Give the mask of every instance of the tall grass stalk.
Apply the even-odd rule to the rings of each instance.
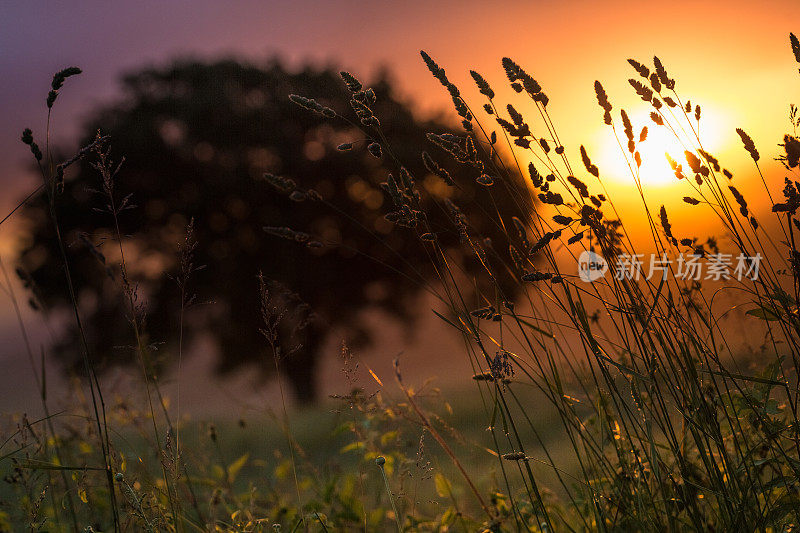
[[[89,387],[97,433],[103,457],[110,505],[115,532],[120,530],[119,516],[114,485],[110,452],[111,446],[106,415],[106,407],[99,381],[89,357],[89,349],[80,313],[64,242],[58,220],[56,197],[65,167],[83,157],[87,150],[83,150],[69,162],[56,165],[50,151],[50,127],[52,115],[52,107],[59,90],[67,77],[80,73],[80,69],[72,67],[59,72],[53,77],[52,89],[48,98],[48,104],[45,151],[48,155],[47,160],[43,162],[43,155],[34,141],[30,130],[23,131],[23,142],[29,145],[36,161],[47,197],[50,217],[56,238],[74,318],[79,334],[84,365]]]

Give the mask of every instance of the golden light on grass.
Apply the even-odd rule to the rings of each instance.
[[[667,158],[667,154],[679,164],[687,168],[684,152],[697,144],[692,131],[687,129],[685,120],[674,121],[673,125],[679,122],[685,127],[677,129],[675,133],[666,126],[658,126],[649,118],[650,108],[643,108],[631,114],[631,120],[637,140],[644,125],[648,129],[646,139],[636,146],[641,155],[642,163],[638,170],[642,185],[645,189],[681,186]],[[618,126],[618,132],[621,138],[622,148],[610,128],[603,128],[595,135],[600,172],[617,184],[634,186],[635,163],[625,146],[625,139]],[[703,111],[699,126],[699,134],[705,150],[713,154],[723,156],[736,147],[732,143],[734,129],[722,111],[710,106],[708,112]],[[692,116],[693,127],[697,130],[698,125]]]

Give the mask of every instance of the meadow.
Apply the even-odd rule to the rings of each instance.
[[[618,212],[602,172],[584,146],[562,146],[557,121],[548,111],[551,95],[514,59],[502,58],[503,81],[469,71],[484,100],[468,102],[435,59],[422,51],[422,60],[453,102],[463,133],[431,132],[418,152],[429,176],[412,176],[382,129],[375,92],[350,73],[341,72],[341,83],[350,93],[350,109],[332,109],[312,94],[285,96],[306,112],[349,124],[358,137],[337,147],[341,152],[384,159],[394,170],[380,185],[386,200],[382,215],[397,231],[415,235],[438,278],[429,284],[414,263],[397,253],[390,266],[400,275],[417,281],[441,306],[429,312],[463,338],[462,357],[474,371],[462,394],[450,398],[431,382],[409,383],[399,357],[392,375],[376,375],[344,341],[341,346],[341,393],[315,409],[292,410],[284,393],[268,419],[196,421],[180,413],[180,404],[163,394],[148,339],[146,295],[140,295],[121,226],[95,253],[116,274],[141,377],[141,395],[126,400],[109,391],[91,359],[59,217],[67,197],[60,195],[73,163],[89,160],[96,171],[102,213],[116,221],[136,201],[115,187],[122,161],[103,132],[71,158],[59,160],[49,145],[50,131],[21,133],[39,170],[55,236],[83,359],[83,381],[77,382],[69,406],[49,396],[42,354],[28,342],[25,320],[19,320],[40,394],[43,417],[6,416],[0,443],[1,531],[764,531],[796,531],[800,518],[800,423],[798,419],[800,352],[800,220],[798,112],[790,108],[785,133],[757,144],[743,128],[736,131],[751,165],[732,169],[704,148],[702,107],[691,100],[657,57],[646,62],[630,59],[630,87],[651,109],[648,124],[635,124],[596,81],[597,116],[614,136],[641,206],[637,213]],[[290,337],[305,326],[305,305],[261,278],[253,281],[261,302],[261,333],[278,377],[295,350]],[[685,151],[665,156],[690,214],[672,218],[659,194],[650,194],[641,156],[654,130],[675,138]],[[522,177],[528,197],[517,197],[511,211],[484,209],[498,239],[480,234],[450,193],[464,185],[453,179],[455,167],[467,172],[487,201]],[[177,270],[168,274],[180,293],[179,317],[193,304],[196,244],[191,221],[175,251]],[[260,182],[291,201],[335,209],[324,195],[291,176],[265,174]],[[311,250],[335,245],[304,227],[269,226],[260,238],[287,240]],[[48,114],[79,68],[56,72],[45,105]],[[707,239],[688,235],[698,217],[715,219],[724,233]],[[762,175],[763,158],[779,157],[789,178],[777,183]],[[507,82],[526,106],[498,101],[492,86]],[[733,340],[744,332],[760,348],[744,354]],[[740,182],[759,183],[761,199],[746,196]],[[5,287],[15,309],[26,299],[12,292],[7,272]],[[480,264],[480,280],[462,267],[467,259]],[[800,43],[792,33],[789,48],[800,64]],[[705,275],[686,275],[689,263],[703,265]],[[178,329],[176,359],[182,358],[183,330]]]

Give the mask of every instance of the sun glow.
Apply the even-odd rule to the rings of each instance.
[[[663,187],[679,184],[667,158],[667,154],[676,162],[683,165],[684,174],[689,173],[684,154],[685,149],[696,152],[697,140],[688,122],[681,116],[680,121],[672,121],[672,125],[681,124],[674,131],[668,127],[655,124],[649,117],[650,109],[645,109],[631,116],[636,149],[641,157],[641,165],[638,169],[638,175],[644,187]],[[634,157],[628,150],[626,137],[620,125],[617,125],[618,142],[610,128],[604,128],[600,133],[598,145],[602,147],[598,160],[601,174],[619,183],[633,184],[637,169]],[[725,148],[723,140],[724,123],[713,115],[719,116],[719,114],[710,113],[702,116],[699,125],[692,115],[691,120],[691,127],[698,131],[705,150],[713,154]],[[639,142],[643,126],[647,127],[647,135],[645,141]]]

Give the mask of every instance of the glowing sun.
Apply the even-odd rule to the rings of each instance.
[[[678,184],[678,180],[667,159],[667,154],[688,170],[683,151],[688,149],[694,151],[697,143],[693,133],[685,119],[681,115],[680,120],[671,121],[673,125],[680,124],[674,131],[666,126],[657,125],[649,118],[650,108],[631,114],[631,119],[636,147],[641,157],[639,176],[644,187],[661,187]],[[622,183],[633,184],[632,170],[636,170],[634,159],[627,149],[627,138],[619,125],[617,129],[622,150],[608,127],[602,130],[599,144],[602,148],[598,160],[601,175]],[[724,127],[720,120],[709,114],[700,118],[699,133],[705,150],[714,153],[721,149]],[[641,131],[644,125],[648,129],[646,139],[639,143]],[[699,126],[692,115],[692,127],[697,131]]]

